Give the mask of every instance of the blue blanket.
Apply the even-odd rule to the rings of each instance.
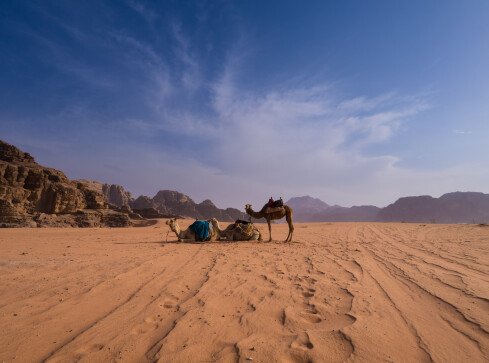
[[[208,236],[209,232],[209,223],[210,222],[197,220],[193,224],[188,227],[198,235],[202,240],[206,240]]]

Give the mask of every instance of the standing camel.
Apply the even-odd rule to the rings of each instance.
[[[253,211],[251,204],[247,204],[245,208],[247,214],[256,219],[264,218],[267,220],[269,231],[269,242],[273,241],[272,240],[271,231],[271,220],[281,219],[285,216],[289,227],[289,233],[285,242],[291,242],[294,229],[292,221],[293,211],[289,206],[285,205],[283,207],[280,211],[275,212],[271,213],[264,213],[269,204],[265,204],[261,211],[257,212]]]

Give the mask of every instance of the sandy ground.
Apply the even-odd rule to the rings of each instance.
[[[489,358],[489,228],[473,225],[448,225],[341,223],[296,224],[294,243],[226,242],[200,243],[177,243],[174,235],[166,237],[167,227],[162,220],[150,226],[126,229],[0,229],[0,361],[97,362],[243,362],[250,358],[256,362],[335,362],[339,361],[438,362],[484,362]],[[287,235],[287,224],[273,225],[274,239],[284,239]],[[267,238],[267,225],[258,225]]]

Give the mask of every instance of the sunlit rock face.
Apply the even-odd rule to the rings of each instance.
[[[68,223],[68,218],[63,219],[67,223],[55,222],[61,224],[80,226],[74,214],[87,210],[101,210],[93,214],[99,221],[91,224],[99,225],[117,224],[121,226],[132,225],[128,217],[126,221],[113,214],[100,211],[105,209],[105,196],[79,182],[69,180],[63,172],[37,164],[32,156],[5,142],[0,140],[0,225],[7,226],[29,226],[48,225],[53,218],[39,218],[40,215],[71,215],[71,219]],[[110,223],[111,217],[120,222]]]

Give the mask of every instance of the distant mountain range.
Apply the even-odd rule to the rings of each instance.
[[[445,194],[438,198],[434,198],[430,196],[421,196],[403,197],[384,208],[373,206],[364,206],[342,207],[337,205],[331,206],[321,200],[308,196],[291,198],[287,203],[294,211],[294,221],[301,222],[406,222],[433,223],[489,223],[489,194],[477,192],[454,192]]]
[[[129,218],[183,216],[199,219],[209,219],[214,217],[221,221],[226,222],[247,218],[245,213],[235,208],[219,209],[209,199],[197,204],[188,196],[177,191],[161,190],[153,197],[140,196],[136,199],[120,185],[103,183],[87,180],[70,180],[60,171],[38,165],[32,156],[7,143],[0,140],[0,227],[5,226],[128,226],[132,224]],[[433,223],[489,223],[489,194],[474,192],[455,192],[442,195],[439,199],[428,196],[417,196],[401,198],[384,208],[373,206],[361,206],[345,207],[327,204],[319,199],[308,196],[291,198],[287,203],[294,211],[293,218],[295,222],[407,222]]]
[[[220,221],[229,222],[245,218],[245,213],[234,208],[220,209],[215,206],[212,201],[207,199],[200,203],[197,203],[188,196],[177,191],[165,190],[160,190],[154,197],[140,196],[136,199],[133,198],[130,192],[125,191],[122,186],[115,184],[104,184],[94,181],[80,179],[76,181],[84,184],[89,188],[105,195],[107,202],[116,206],[120,207],[124,205],[128,205],[136,212],[140,213],[144,216],[143,211],[151,211],[162,216],[183,216],[203,220],[216,218]]]
[[[336,205],[331,206],[319,199],[308,196],[291,198],[286,204],[290,206],[294,212],[294,221],[301,222],[354,222],[358,221],[367,222],[375,221],[380,208],[375,206],[354,206],[350,208]]]
[[[394,222],[421,222],[444,223],[489,223],[489,194],[477,192],[454,192],[445,194],[438,198],[434,198],[430,196],[404,197],[399,199],[394,203],[380,210],[377,215],[377,221]]]

